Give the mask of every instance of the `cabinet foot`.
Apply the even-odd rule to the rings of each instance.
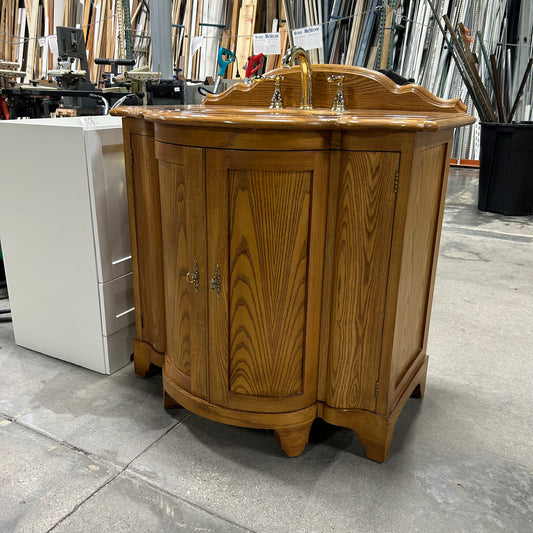
[[[134,354],[134,372],[137,377],[146,378],[158,373],[158,367],[162,367],[164,360],[164,354],[157,352],[148,344],[135,338],[133,342]]]
[[[181,404],[180,404],[165,391],[164,392],[163,401],[163,405],[165,409],[173,409],[182,408]]]
[[[425,390],[425,380],[424,382],[417,385],[411,394],[411,398],[419,399],[423,398]]]
[[[322,417],[326,422],[336,425],[349,428],[356,432],[361,443],[365,448],[368,458],[380,462],[384,462],[389,454],[392,440],[398,416],[410,397],[421,398],[424,393],[427,369],[427,355],[410,383],[399,398],[393,410],[386,416],[376,413],[355,409],[341,409],[323,405],[322,410]]]
[[[427,363],[428,359],[426,355],[424,363],[412,382],[417,383],[417,384],[411,394],[410,397],[417,399],[423,398],[425,391],[426,380],[427,374]]]
[[[274,437],[279,446],[284,450],[288,457],[296,457],[302,453],[308,441],[309,435],[313,420],[299,425],[282,428],[274,429]]]
[[[357,434],[361,443],[365,448],[366,454],[369,459],[382,463],[386,460],[389,454],[390,450],[396,422],[396,420],[392,421],[389,421],[372,428],[362,427],[353,427]]]
[[[145,378],[149,377],[154,374],[152,367],[151,362],[137,357],[134,353],[134,372],[137,377]]]

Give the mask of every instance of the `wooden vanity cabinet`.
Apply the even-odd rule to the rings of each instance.
[[[144,328],[138,329],[136,372],[142,375],[151,363],[162,364],[165,407],[181,406],[215,421],[246,427],[273,429],[276,440],[290,457],[302,453],[315,417],[355,430],[369,457],[381,462],[387,459],[397,418],[410,396],[423,396],[428,360],[426,349],[449,162],[454,128],[474,122],[459,100],[440,100],[418,86],[399,87],[380,74],[356,67],[313,65],[313,93],[322,110],[298,111],[300,67],[283,70],[282,94],[289,109],[272,111],[252,107],[268,100],[273,87],[266,82],[234,86],[221,95],[206,98],[205,104],[166,111],[145,111],[140,125],[139,116],[126,110],[125,132],[130,142],[130,222],[135,224],[133,253],[137,258],[137,291]],[[343,74],[347,111],[344,115],[324,109],[335,95],[336,87],[327,81],[330,73]]]

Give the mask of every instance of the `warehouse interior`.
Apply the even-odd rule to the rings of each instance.
[[[0,532],[248,532],[252,533],[403,532],[525,532],[533,529],[533,267],[533,111],[533,8],[526,0],[160,0],[6,0],[0,10],[0,451]]]

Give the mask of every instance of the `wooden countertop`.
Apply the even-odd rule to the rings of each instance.
[[[164,110],[143,110],[142,115],[147,121],[160,123],[199,126],[242,128],[273,129],[353,130],[358,129],[417,130],[434,131],[461,126],[475,122],[474,118],[466,114],[434,113],[408,113],[404,111],[356,110],[339,113],[324,109],[302,110],[295,108],[272,110],[267,108],[220,106],[182,106]]]
[[[201,105],[189,106],[128,107],[112,110],[115,115],[139,118],[158,123],[225,128],[317,130],[352,130],[365,129],[419,131],[434,131],[464,126],[475,122],[475,118],[467,114],[465,105],[458,99],[440,99],[422,87],[415,84],[399,86],[379,72],[363,68],[334,65],[313,65],[313,104],[315,108],[311,110],[302,110],[298,108],[300,97],[301,75],[299,66],[272,71],[269,75],[283,75],[281,91],[285,108],[278,110],[270,109],[269,106],[274,87],[274,79],[258,80],[249,85],[242,83],[235,84],[222,94],[207,96]],[[337,90],[336,83],[328,83],[328,77],[332,74],[344,76],[343,88],[346,102],[346,111],[341,113],[329,110]]]

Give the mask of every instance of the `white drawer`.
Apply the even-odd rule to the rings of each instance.
[[[133,281],[132,274],[130,273],[105,283],[99,284],[99,288],[101,304],[103,335],[109,336],[121,329],[135,322],[135,313],[133,289]]]
[[[122,135],[122,130],[118,127],[106,129],[86,131],[85,136],[89,185],[93,206],[93,221],[99,282],[104,283],[131,272],[132,268],[130,245],[127,196]]]
[[[104,349],[107,356],[108,366],[106,369],[106,373],[111,374],[130,363],[133,352],[133,340],[136,334],[135,325],[132,324],[124,328],[109,336],[104,336]]]

